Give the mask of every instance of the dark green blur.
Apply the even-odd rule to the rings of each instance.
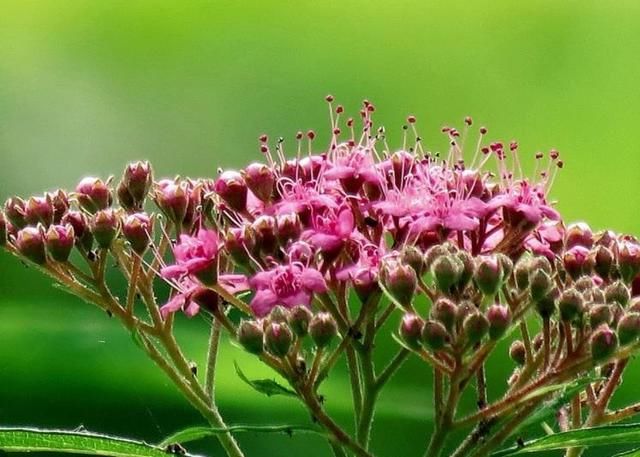
[[[330,92],[354,115],[362,98],[369,98],[377,104],[376,118],[386,126],[392,141],[399,145],[401,126],[407,114],[415,114],[425,143],[437,151],[447,146],[438,128],[446,123],[461,126],[465,114],[489,128],[489,138],[519,141],[523,156],[556,146],[567,163],[552,192],[567,220],[588,220],[592,226],[640,234],[640,115],[640,4],[636,1],[430,1],[265,1],[261,2],[0,0],[0,199],[74,185],[84,174],[115,175],[132,159],[151,159],[158,175],[215,175],[217,167],[235,167],[258,158],[257,135],[284,136],[292,150],[295,131],[313,128],[326,140],[329,119],[323,97]],[[200,419],[136,347],[131,338],[103,313],[50,286],[49,281],[0,252],[0,424],[69,428],[79,427],[155,441],[181,427],[202,423]],[[431,427],[430,374],[425,366],[412,359],[382,396],[372,446],[379,456],[421,456]],[[309,417],[293,400],[263,398],[238,381],[232,367],[235,359],[251,377],[272,375],[237,348],[224,345],[218,382],[219,403],[230,423],[308,423]],[[312,435],[288,437],[245,434],[239,437],[249,457],[290,455],[329,456],[328,446]],[[331,377],[323,390],[330,410],[348,427],[350,403],[344,371]],[[193,360],[202,361],[207,322],[197,318],[179,323],[180,336]],[[492,395],[499,394],[512,367],[505,355],[493,359],[488,370]],[[633,381],[640,373],[637,367],[629,373],[616,403],[639,399]],[[395,342],[380,342],[381,362],[393,354]],[[221,455],[212,440],[195,449],[212,456]],[[612,450],[601,449],[589,455],[611,456]]]

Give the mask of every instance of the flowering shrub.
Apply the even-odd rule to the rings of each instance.
[[[0,241],[6,250],[33,264],[72,293],[117,318],[211,426],[229,456],[244,455],[217,409],[214,394],[215,369],[230,369],[216,360],[219,339],[223,332],[289,383],[241,378],[263,393],[293,395],[309,409],[316,431],[325,435],[335,456],[371,456],[370,439],[378,397],[408,357],[418,357],[433,371],[434,432],[424,438],[427,457],[440,456],[452,430],[469,430],[465,440],[454,445],[453,456],[485,457],[506,443],[520,443],[509,453],[537,448],[518,439],[524,427],[554,418],[560,433],[622,421],[640,410],[637,404],[612,412],[608,404],[632,355],[640,345],[640,244],[633,238],[606,231],[594,234],[584,222],[566,226],[549,197],[555,175],[563,164],[557,151],[535,154],[536,170],[530,177],[523,174],[518,143],[486,142],[486,128],[473,135],[471,118],[464,119],[464,129],[442,128],[450,144],[446,154],[425,151],[413,116],[408,117],[402,149],[393,152],[387,145],[384,128],[373,127],[374,104],[364,102],[360,121],[342,120],[343,108],[327,97],[331,110],[331,139],[327,149],[315,153],[314,132],[298,133],[294,157],[286,156],[282,138],[271,144],[265,135],[258,139],[263,159],[239,171],[224,171],[215,179],[154,179],[150,164],[141,161],[127,166],[119,181],[84,178],[72,193],[61,190],[30,199],[9,198],[0,214]],[[206,370],[194,370],[172,333],[176,312],[192,317],[200,312],[213,316]],[[342,427],[326,412],[321,393],[324,380],[343,358],[348,366],[355,430]],[[484,366],[490,355],[507,352],[513,363],[512,376],[488,395]],[[375,354],[377,336],[392,331],[398,344],[396,355],[383,364]],[[104,269],[113,261],[128,281],[128,290],[120,294],[109,286]],[[475,387],[477,410],[458,413],[458,403],[464,392]],[[160,281],[171,285],[169,297],[155,294]],[[565,455],[577,457],[584,451],[574,440]],[[464,147],[473,137],[478,137],[470,152]]]

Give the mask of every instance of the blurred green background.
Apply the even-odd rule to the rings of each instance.
[[[0,198],[74,185],[81,176],[117,174],[132,159],[152,159],[158,175],[213,175],[219,166],[234,167],[258,156],[256,137],[263,132],[291,139],[298,129],[328,129],[324,94],[331,93],[353,113],[364,97],[377,104],[377,117],[396,141],[406,114],[416,114],[425,143],[438,150],[447,146],[438,129],[442,124],[460,124],[467,113],[489,128],[490,138],[519,141],[523,154],[558,147],[567,163],[552,192],[567,220],[587,219],[593,227],[640,234],[640,127],[640,3],[636,1],[422,1],[256,1],[252,2],[0,0]],[[71,428],[80,427],[155,441],[180,427],[201,423],[197,415],[134,346],[129,336],[100,312],[55,289],[38,274],[0,252],[0,424]],[[412,360],[383,395],[373,445],[379,456],[421,455],[431,426],[430,377],[424,366]],[[260,397],[239,381],[231,369],[236,359],[252,377],[270,374],[232,346],[223,347],[218,399],[229,423],[307,422],[307,414],[291,400]],[[329,451],[321,440],[310,436],[241,436],[248,456],[327,456]],[[344,373],[336,374],[324,389],[330,410],[348,426],[349,399]],[[195,361],[203,357],[207,324],[201,319],[180,323],[180,336]],[[498,394],[511,367],[506,358],[496,357],[488,369],[494,396]],[[636,367],[619,393],[618,402],[639,398],[629,379],[640,376]],[[382,360],[392,354],[394,342],[381,342]],[[196,449],[211,455],[220,455],[211,441]],[[599,449],[590,455],[611,456],[611,450]]]

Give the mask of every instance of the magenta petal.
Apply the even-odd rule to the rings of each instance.
[[[185,302],[186,298],[184,294],[178,293],[173,296],[166,304],[161,307],[160,312],[163,319],[166,319],[168,315],[174,313],[182,308]]]
[[[193,301],[189,301],[186,305],[183,310],[185,315],[190,318],[194,316],[199,312],[200,308],[198,304]]]
[[[270,285],[274,275],[275,271],[265,271],[257,273],[249,279],[249,283],[251,287],[257,289],[261,289],[268,288]]]
[[[470,217],[460,214],[459,215],[447,216],[444,220],[444,226],[452,230],[474,230],[478,227],[479,223],[478,221]]]
[[[354,217],[352,211],[349,209],[343,209],[338,215],[338,233],[343,239],[348,237],[354,229],[355,225]]]
[[[248,290],[250,287],[249,282],[246,276],[241,274],[227,274],[223,275],[218,275],[218,283],[227,291],[232,294],[234,294]]]
[[[337,249],[341,247],[342,241],[338,236],[321,233],[313,233],[309,238],[309,242],[316,247],[322,250],[329,251]]]
[[[537,224],[540,220],[542,216],[541,212],[539,208],[535,206],[526,204],[518,204],[515,208],[516,211],[520,213],[529,221]]]
[[[176,279],[188,273],[185,267],[181,265],[173,265],[162,268],[161,273],[162,276],[167,279]]]
[[[292,308],[296,306],[301,305],[309,306],[311,302],[311,294],[306,291],[300,291],[286,297],[282,298],[282,304],[288,308]]]
[[[300,275],[300,279],[303,287],[314,292],[321,293],[327,291],[327,286],[323,276],[320,272],[314,269],[308,268],[304,269]]]
[[[410,224],[410,232],[413,236],[423,232],[432,230],[438,226],[440,221],[438,218],[431,216],[424,216],[419,218]]]
[[[279,301],[277,296],[270,290],[265,289],[257,291],[255,295],[250,304],[251,309],[257,317],[263,317],[267,315],[275,305],[277,305]]]

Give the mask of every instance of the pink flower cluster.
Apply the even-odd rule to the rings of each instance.
[[[363,291],[376,289],[382,259],[398,256],[409,245],[424,252],[432,246],[450,241],[473,255],[500,252],[516,259],[525,249],[553,258],[564,238],[563,223],[547,197],[555,174],[562,164],[556,151],[536,155],[538,167],[534,177],[522,175],[517,143],[495,142],[483,145],[487,129],[480,128],[476,149],[468,155],[462,146],[471,132],[472,119],[466,118],[463,132],[453,128],[442,128],[450,145],[445,155],[426,151],[415,129],[415,117],[410,116],[405,131],[405,147],[394,152],[387,147],[383,128],[375,129],[371,117],[376,108],[366,101],[361,112],[362,134],[356,138],[353,118],[345,122],[351,133],[343,138],[339,122],[343,109],[332,105],[332,135],[327,151],[312,153],[314,131],[307,132],[308,152],[304,153],[304,135],[298,132],[295,158],[286,158],[282,138],[273,150],[264,134],[259,140],[265,163],[253,163],[240,171],[226,171],[210,186],[217,210],[215,228],[202,228],[191,235],[182,235],[174,250],[176,263],[161,272],[166,278],[191,285],[219,278],[222,288],[230,274],[236,279],[226,286],[232,293],[247,287],[254,293],[250,305],[256,316],[264,316],[275,306],[310,305],[316,295],[351,285]],[[165,313],[189,307],[185,296],[171,301],[164,309]],[[409,132],[415,132],[411,147],[406,146]]]

